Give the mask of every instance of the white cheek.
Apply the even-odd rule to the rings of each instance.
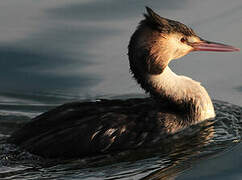
[[[167,43],[167,49],[166,49],[171,56],[171,59],[178,58],[176,57],[179,52],[178,52],[181,47],[180,43],[178,43],[178,41],[176,37],[170,37],[168,42]]]
[[[174,47],[171,49],[174,49],[173,54],[173,58],[176,59],[181,57],[185,55],[190,52],[191,48],[191,47],[186,44],[185,44],[181,42],[180,41],[180,40],[174,38],[171,42],[171,46]]]
[[[163,51],[163,53],[167,53],[165,54],[169,55],[170,59],[176,59],[181,57],[187,54],[191,51],[192,47],[190,47],[190,46],[186,44],[181,42],[180,40],[182,36],[172,35],[170,35],[168,40],[164,44],[166,48]]]

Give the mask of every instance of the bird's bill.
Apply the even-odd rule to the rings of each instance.
[[[241,50],[232,46],[219,43],[207,41],[205,40],[201,40],[203,41],[191,43],[190,45],[194,48],[193,51],[211,51],[224,52],[228,52],[239,51]]]

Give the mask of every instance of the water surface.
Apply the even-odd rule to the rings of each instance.
[[[79,100],[91,100],[101,98],[118,98],[143,97],[143,92],[132,78],[129,72],[127,54],[127,46],[131,35],[134,31],[145,10],[144,6],[149,6],[162,16],[180,21],[190,26],[204,39],[230,44],[242,48],[242,0],[235,0],[231,3],[225,0],[208,0],[200,1],[196,0],[144,1],[129,1],[93,0],[89,1],[67,0],[52,1],[48,0],[35,1],[27,0],[9,0],[0,2],[0,73],[0,138],[1,142],[0,165],[0,176],[4,179],[43,179],[47,178],[72,179],[134,178],[170,177],[171,174],[176,174],[176,179],[206,179],[229,179],[242,178],[240,171],[241,164],[238,160],[242,151],[241,145],[236,146],[240,140],[240,133],[234,133],[237,126],[232,127],[233,131],[226,134],[221,123],[214,126],[222,141],[221,145],[211,143],[211,137],[216,138],[210,125],[198,133],[186,136],[176,148],[171,145],[162,153],[153,152],[147,153],[141,152],[142,157],[137,157],[132,154],[114,162],[103,162],[103,158],[85,161],[99,164],[84,168],[83,160],[76,160],[65,162],[46,162],[25,153],[18,153],[15,148],[7,146],[3,141],[21,124],[28,121],[35,116],[62,103]],[[242,58],[241,53],[193,53],[189,55],[171,63],[171,68],[179,74],[183,74],[201,82],[205,86],[212,98],[221,100],[242,106],[242,82],[241,78]],[[192,136],[195,140],[189,146],[185,143]],[[208,137],[208,141],[201,138],[194,137]],[[198,146],[202,139],[205,144]],[[189,147],[186,153],[184,147]],[[108,159],[115,160],[116,156]],[[171,142],[176,142],[173,138]],[[237,128],[236,132],[240,132]]]

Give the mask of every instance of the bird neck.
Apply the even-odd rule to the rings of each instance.
[[[215,117],[215,114],[212,102],[205,88],[200,85],[200,83],[195,81],[190,78],[184,76],[180,76],[171,71],[171,69],[167,66],[162,73],[158,74],[147,74],[145,78],[144,82],[141,86],[147,91],[148,91],[158,104],[161,110],[167,111],[169,112],[178,114],[190,124],[207,119]]]

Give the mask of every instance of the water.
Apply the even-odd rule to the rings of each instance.
[[[232,121],[217,119],[216,123],[202,125],[198,127],[191,127],[195,132],[187,130],[183,138],[179,137],[178,140],[171,138],[164,150],[156,152],[125,153],[118,156],[104,157],[99,157],[95,159],[60,161],[43,160],[8,145],[4,141],[9,135],[23,123],[28,121],[33,117],[60,104],[76,100],[84,100],[102,98],[118,98],[143,97],[143,92],[131,77],[128,69],[127,48],[130,37],[142,16],[145,6],[149,6],[164,17],[173,18],[191,26],[200,35],[205,39],[226,43],[241,48],[242,18],[242,0],[235,0],[231,3],[225,0],[203,1],[196,1],[186,0],[180,1],[172,0],[168,2],[158,1],[111,1],[107,0],[91,1],[64,0],[54,1],[9,0],[0,2],[0,73],[0,178],[5,179],[116,179],[140,179],[154,179],[159,177],[181,179],[241,179],[242,175],[240,171],[241,164],[240,160],[242,149],[240,142],[240,125],[231,117],[227,117]],[[202,82],[213,99],[218,99],[242,106],[241,68],[242,68],[241,53],[193,53],[172,63],[171,67],[176,73],[185,75]],[[228,108],[224,109],[219,105],[219,112],[224,113]]]

